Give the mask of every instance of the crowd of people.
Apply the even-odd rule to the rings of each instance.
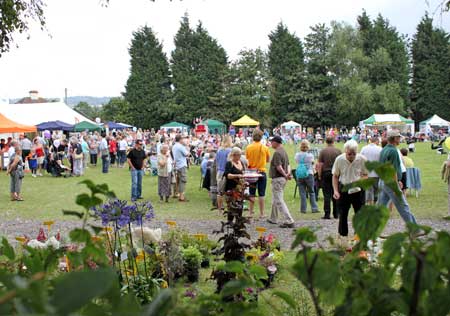
[[[339,219],[338,231],[341,236],[348,236],[348,214],[351,207],[357,212],[366,204],[394,205],[405,222],[416,222],[404,194],[400,196],[378,179],[376,172],[366,170],[365,161],[389,162],[394,166],[399,189],[406,193],[406,168],[411,167],[415,164],[408,155],[412,147],[399,149],[400,133],[395,130],[369,133],[369,137],[361,137],[362,133],[357,131],[351,137],[329,130],[319,136],[302,135],[302,131],[288,134],[280,129],[273,130],[274,137],[269,137],[269,131],[257,129],[231,131],[227,135],[207,134],[199,136],[175,130],[161,131],[135,129],[107,132],[86,132],[70,135],[59,133],[46,133],[31,140],[24,134],[17,139],[2,140],[0,150],[8,153],[9,159],[7,170],[11,177],[11,201],[23,201],[21,186],[25,171],[29,170],[32,177],[42,176],[45,169],[52,176],[82,176],[87,168],[96,167],[100,159],[103,174],[109,173],[111,168],[129,168],[131,176],[131,201],[142,199],[142,182],[145,171],[158,177],[157,191],[161,202],[169,203],[171,196],[182,202],[189,202],[185,192],[188,181],[188,167],[193,164],[201,164],[202,186],[207,189],[213,208],[222,211],[233,208],[235,193],[243,188],[238,184],[244,179],[251,184],[245,193],[248,198],[248,215],[255,220],[265,220],[284,228],[292,228],[295,224],[292,214],[284,200],[284,190],[288,181],[295,180],[300,192],[300,213],[306,213],[309,205],[313,213],[320,213],[317,201],[319,190],[323,192],[323,219]],[[292,168],[289,157],[283,145],[292,141],[298,145],[298,151],[292,160],[296,162],[297,168]],[[357,186],[345,191],[346,186],[365,178],[372,178],[373,186],[366,191]],[[266,216],[266,191],[270,178],[271,199],[270,215]],[[325,142],[325,147],[318,152],[312,151],[311,142]],[[343,153],[335,147],[336,140],[345,140]],[[358,154],[358,141],[368,141]],[[260,214],[255,215],[256,205]],[[273,149],[272,158],[268,147]]]

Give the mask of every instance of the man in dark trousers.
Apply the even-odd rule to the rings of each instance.
[[[138,199],[142,199],[142,180],[144,173],[144,168],[146,161],[147,156],[145,152],[142,147],[142,140],[138,139],[137,138],[134,148],[128,153],[127,157],[127,161],[130,168],[131,174],[132,185],[131,186],[131,200],[135,201]]]
[[[402,174],[400,156],[397,147],[399,145],[401,136],[398,130],[391,130],[387,132],[387,140],[388,144],[383,148],[380,154],[380,162],[385,163],[391,163],[396,171],[394,178],[398,186],[400,192],[403,188],[403,183],[401,182]],[[391,200],[402,218],[406,222],[416,223],[416,220],[413,214],[411,213],[409,205],[404,194],[396,194],[392,189],[385,185],[383,181],[380,180],[379,189],[380,190],[378,204],[381,205],[387,206],[389,201]]]
[[[336,201],[333,196],[333,192],[332,179],[333,181],[332,168],[334,163],[336,159],[342,152],[334,146],[334,137],[328,136],[326,140],[327,147],[321,150],[319,156],[318,160],[319,164],[318,171],[318,177],[321,182],[324,199],[324,214],[323,219],[330,219],[331,207],[331,201],[333,206],[333,217],[337,219],[339,213],[337,208]]]

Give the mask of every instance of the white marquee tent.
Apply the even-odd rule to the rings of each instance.
[[[419,126],[422,131],[423,128],[424,130],[427,125],[433,127],[450,127],[450,122],[443,119],[437,115],[433,115],[432,117],[424,121],[420,122],[420,124]]]
[[[281,127],[286,129],[301,128],[301,124],[300,124],[296,122],[291,120],[291,121],[286,122],[282,124],[281,123]]]
[[[62,102],[51,102],[49,103],[39,103],[17,104],[0,104],[0,113],[7,117],[9,119],[24,125],[36,125],[43,122],[54,121],[58,120],[73,125],[83,121],[87,121],[91,123],[95,123],[79,113],[75,111],[64,103]]]

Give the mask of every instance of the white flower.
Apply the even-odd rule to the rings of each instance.
[[[35,239],[33,239],[31,240],[26,244],[31,248],[36,249],[44,249],[46,248],[46,244],[39,241]]]
[[[270,275],[271,274],[275,274],[277,271],[277,267],[275,265],[271,265],[267,267],[267,269]]]
[[[161,228],[153,229],[151,229],[147,227],[143,227],[141,233],[141,228],[134,228],[132,232],[133,237],[138,245],[139,246],[143,245],[142,244],[142,239],[144,242],[144,244],[154,243],[158,243],[161,240],[162,236],[162,232]]]
[[[60,242],[53,236],[51,237],[47,240],[45,244],[47,246],[45,247],[50,247],[54,249],[59,249],[60,247]]]

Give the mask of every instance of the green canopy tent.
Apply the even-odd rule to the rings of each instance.
[[[186,130],[186,131],[190,129],[190,126],[189,126],[185,124],[174,121],[169,123],[168,123],[161,126],[160,129],[168,130],[171,129],[175,129]]]
[[[87,130],[91,132],[94,131],[102,131],[103,128],[102,127],[92,123],[86,121],[82,121],[74,126],[74,132],[80,132],[85,131]]]
[[[408,129],[414,135],[414,121],[410,119],[405,118],[398,114],[374,114],[362,122],[362,125],[367,126],[379,127],[383,127],[388,126],[396,128],[406,132]]]
[[[219,134],[225,134],[227,131],[227,125],[217,120],[212,119],[208,119],[203,122],[208,126],[209,133],[213,134],[217,132]]]

